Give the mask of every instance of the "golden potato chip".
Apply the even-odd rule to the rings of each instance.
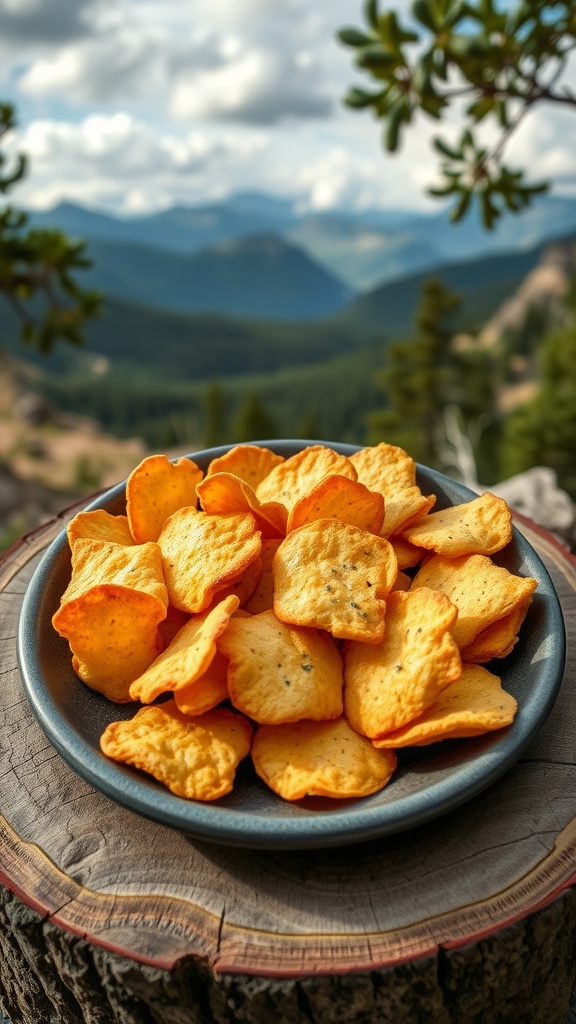
[[[63,603],[53,617],[52,622],[58,633],[67,639],[73,654],[73,669],[89,687],[102,693],[111,700],[120,703],[130,701],[129,686],[154,660],[163,646],[157,627],[165,612],[164,605],[148,593],[112,584],[103,584],[92,588]]]
[[[385,497],[388,492],[408,489],[416,483],[416,462],[401,448],[383,442],[375,446],[364,448],[349,457],[358,474],[358,480],[370,489],[382,493]]]
[[[101,737],[101,749],[106,756],[147,772],[169,788],[175,795],[199,801],[214,801],[232,790],[237,765],[249,753],[252,730],[250,724],[241,716],[224,709],[210,711],[199,717],[188,717],[178,710],[174,701],[170,700],[160,705],[142,708],[132,720],[110,723]]]
[[[148,594],[160,603],[163,609],[161,619],[165,616],[168,604],[168,596],[163,574],[160,548],[154,543],[128,546],[104,541],[79,538],[75,541],[72,556],[72,573],[70,583],[61,599],[62,603],[73,600],[96,585],[113,584],[125,587]]]
[[[370,644],[379,642],[384,634],[385,599],[396,579],[397,565],[393,548],[386,540],[350,525],[332,520],[317,520],[290,533],[281,544],[273,559],[274,591],[274,610],[278,618],[285,622],[325,629],[335,637],[361,640]]]
[[[166,616],[159,624],[158,629],[163,641],[164,647],[168,646],[182,627],[190,620],[190,614],[175,608],[171,605],[168,605]]]
[[[408,526],[403,532],[403,536],[412,544],[452,557],[469,554],[482,554],[489,555],[498,551],[512,540],[512,520],[511,513],[505,500],[487,492],[477,498],[465,503],[432,513]]]
[[[237,445],[225,454],[212,460],[208,468],[207,476],[223,472],[232,474],[249,484],[254,491],[265,477],[278,465],[284,461],[284,457],[265,447],[246,444],[248,445]]]
[[[399,569],[393,586],[392,591],[400,590],[405,591],[409,590],[411,586],[412,580],[410,576],[400,570]]]
[[[308,523],[321,519],[333,519],[350,524],[374,534],[379,534],[384,520],[384,497],[380,494],[369,490],[362,484],[345,476],[333,475],[324,479],[294,504],[289,513],[285,532],[289,532]]]
[[[251,514],[232,514],[212,515],[190,508],[182,508],[169,518],[162,531],[158,541],[161,550],[164,575],[171,603],[177,608],[194,613],[202,611],[209,606],[216,592],[239,578],[251,563],[260,556],[261,535]]]
[[[213,607],[219,601],[224,597],[233,594],[237,596],[241,607],[251,598],[259,584],[262,573],[262,557],[258,556],[234,582],[216,591],[209,607]]]
[[[526,600],[518,605],[512,612],[483,629],[469,645],[461,652],[463,660],[470,663],[481,664],[496,658],[506,657],[513,649],[518,640],[518,632],[532,602],[532,598],[530,595]]]
[[[444,592],[458,609],[458,618],[453,629],[453,635],[460,649],[466,649],[486,627],[507,616],[530,597],[537,585],[535,579],[516,576],[503,567],[496,566],[487,555],[467,555],[451,558],[440,555],[432,555],[418,571],[412,582],[412,591],[421,586]]]
[[[383,789],[390,779],[396,766],[396,757],[392,750],[376,750],[369,740],[353,731],[343,717],[334,721],[315,722],[307,721],[275,726],[263,725],[258,728],[253,741],[251,754],[256,772],[270,788],[285,800],[294,801],[309,796],[321,796],[335,798],[363,797]]]
[[[252,513],[256,521],[257,529],[261,531],[263,538],[282,537],[286,534],[287,511],[283,505],[277,502],[261,502],[250,485],[229,473],[220,472],[206,477],[197,487],[197,494],[204,511],[209,514],[226,513]]]
[[[175,692],[174,697],[175,702],[180,711],[188,715],[200,715],[213,708],[223,701],[228,699],[227,675],[228,667],[227,659],[217,650],[207,670],[197,679]]]
[[[424,588],[407,592],[395,591],[389,595],[387,602],[385,635],[381,644],[374,646],[354,642],[344,645],[344,672],[345,684],[344,699],[345,713],[351,726],[358,732],[373,739],[396,729],[420,715],[434,702],[441,691],[460,676],[462,669],[460,654],[450,632],[457,615],[456,607],[441,593]]]
[[[208,668],[216,652],[216,640],[224,631],[228,625],[231,616],[238,606],[238,598],[230,595],[211,610],[191,618],[182,628],[171,643],[139,677],[134,680],[130,688],[131,698],[148,705],[161,694],[170,691],[177,691],[201,676]]]
[[[282,464],[275,467],[256,489],[257,497],[264,502],[272,501],[282,503],[289,511],[300,498],[310,491],[327,476],[337,475],[356,480],[357,476],[356,471],[347,457],[321,445],[312,445],[287,459]]]
[[[411,568],[418,564],[422,560],[426,553],[422,548],[408,542],[403,535],[397,534],[389,538],[396,554],[399,570]]]
[[[476,736],[508,726],[514,719],[518,704],[514,697],[503,690],[499,678],[480,666],[464,664],[460,678],[444,689],[433,703],[421,716],[402,727],[373,741],[375,747],[388,749],[409,746],[423,746],[443,740]]]
[[[232,619],[218,642],[218,649],[229,661],[227,684],[232,705],[258,722],[270,724],[295,721],[305,718],[317,720],[335,718],[342,714],[342,661],[332,637],[312,629],[290,627],[279,621],[271,610],[246,618]]]
[[[384,443],[353,453],[350,459],[358,474],[358,480],[371,490],[383,494],[385,502],[385,516],[381,536],[388,538],[399,532],[415,519],[423,516],[435,503],[435,496],[424,496],[416,483],[416,463],[402,448]]]
[[[182,507],[197,505],[196,486],[203,477],[203,473],[195,463],[187,458],[182,458],[173,463],[164,455],[154,455],[146,458],[133,470],[126,483],[126,496],[127,516],[132,534],[137,543],[143,543],[147,541],[157,541],[163,526],[168,517]]]
[[[122,515],[114,516],[102,509],[78,513],[67,526],[67,535],[71,548],[79,538],[105,541],[125,545],[134,545],[135,543],[130,531],[127,517]]]
[[[288,801],[310,796],[355,799],[378,791],[389,781],[397,761],[393,748],[477,735],[511,723],[517,703],[480,664],[512,651],[537,583],[502,570],[487,556],[503,547],[511,537],[511,518],[505,502],[490,494],[430,515],[436,497],[423,495],[416,481],[416,463],[403,449],[384,443],[347,457],[317,443],[287,459],[257,444],[239,445],[211,461],[206,475],[189,459],[172,462],[160,454],[143,460],[126,482],[127,516],[113,516],[104,510],[78,514],[66,528],[72,552],[72,576],[52,623],[71,646],[73,668],[87,684],[114,701],[140,700],[146,705],[131,722],[113,722],[102,738],[103,752],[149,773],[180,796],[213,801],[231,790],[238,763],[250,748],[252,727],[243,714],[259,723],[253,757],[256,771],[273,790]],[[153,707],[157,697],[171,693],[174,698]],[[414,578],[401,571],[422,563]],[[239,714],[216,707],[228,700]]]
[[[281,542],[281,539],[267,539],[262,541],[261,556],[262,569],[259,582],[253,594],[244,604],[245,610],[252,614],[268,610],[273,608],[274,588],[274,582],[272,568],[273,558]]]
[[[434,495],[425,496],[416,485],[406,490],[389,493],[385,498],[385,514],[384,523],[380,535],[390,539],[395,535],[402,532],[411,522],[424,516],[428,513],[435,503],[436,499]]]

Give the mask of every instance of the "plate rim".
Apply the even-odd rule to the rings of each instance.
[[[561,607],[550,575],[537,551],[515,526],[514,536],[521,553],[535,561],[541,579],[548,587],[546,611],[561,631],[553,662],[544,672],[548,685],[537,715],[526,722],[522,712],[500,741],[479,755],[475,763],[466,765],[466,782],[462,785],[462,770],[429,786],[425,802],[422,789],[384,805],[356,804],[324,813],[321,809],[301,817],[270,818],[265,811],[249,811],[176,798],[167,788],[151,789],[134,769],[109,761],[63,719],[43,677],[37,650],[40,611],[47,572],[68,543],[65,527],[45,551],[27,587],[19,617],[17,649],[19,667],[29,705],[47,739],[76,774],[119,805],[163,825],[177,829],[192,838],[237,847],[265,849],[301,849],[337,846],[392,835],[424,824],[468,802],[491,785],[515,764],[549,715],[562,683],[566,652],[565,628]],[[318,444],[348,455],[367,446],[303,439],[286,439],[246,442],[286,452]],[[417,464],[417,473],[457,492],[464,502],[478,495],[473,490],[433,469]],[[125,485],[123,481],[89,501],[82,511],[106,507],[123,496]],[[209,461],[237,446],[232,444],[190,452],[184,457]]]

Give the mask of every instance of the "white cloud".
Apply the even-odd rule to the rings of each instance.
[[[175,202],[191,203],[244,188],[270,190],[293,196],[310,208],[429,205],[424,191],[437,177],[435,156],[429,146],[430,135],[461,133],[453,113],[446,124],[420,117],[407,131],[403,151],[389,158],[380,147],[382,126],[366,112],[349,112],[340,102],[349,85],[367,80],[355,66],[353,53],[334,39],[338,26],[363,24],[361,0],[139,0],[0,0],[0,72],[25,126],[19,141],[31,156],[31,175],[17,190],[29,204],[45,206],[67,196],[81,202],[123,209],[157,208]],[[533,177],[574,175],[575,163],[570,147],[574,114],[543,107],[532,114],[507,151],[511,165],[528,166]],[[409,0],[397,0],[395,6],[406,12]]]
[[[272,124],[288,117],[309,118],[327,116],[332,105],[329,97],[322,94],[317,85],[312,62],[305,66],[299,65],[295,56],[291,58],[265,50],[244,50],[217,68],[183,73],[174,86],[170,103],[170,111],[176,118],[185,119],[195,118],[240,120],[263,124]]]
[[[304,208],[314,210],[341,209],[361,209],[369,207],[421,208],[430,209],[431,202],[426,196],[425,189],[430,183],[430,159],[427,148],[428,133],[423,125],[409,141],[404,152],[392,157],[386,156],[380,148],[377,131],[367,142],[360,130],[350,132],[346,144],[317,146],[317,154],[314,159],[302,163],[294,176],[301,196],[300,205]]]
[[[36,98],[61,96],[73,104],[114,104],[119,100],[123,101],[145,99],[155,106],[161,101],[169,85],[170,62],[181,61],[184,57],[182,44],[175,42],[170,51],[171,39],[161,30],[146,29],[134,32],[129,24],[123,24],[114,30],[104,31],[95,38],[83,39],[62,47],[55,52],[33,60],[19,78],[19,86],[26,95]],[[189,49],[188,58],[193,59],[193,53]]]
[[[332,29],[319,16],[310,16],[308,4],[302,0],[246,0],[233,4],[201,0],[183,5],[160,6],[158,0],[138,4],[124,0],[114,9],[101,0],[83,0],[85,22],[90,13],[90,31],[63,36],[61,46],[32,47],[23,68],[20,54],[18,85],[26,95],[37,99],[62,95],[71,103],[109,104],[129,101],[144,102],[181,119],[214,118],[273,124],[285,117],[326,117],[337,98],[326,87],[322,56],[327,47],[336,49]]]
[[[373,161],[361,158],[338,146],[330,149],[317,159],[302,168],[298,176],[298,185],[304,190],[306,197],[306,205],[311,209],[316,211],[346,206],[348,204],[356,205],[359,193],[373,192],[376,178],[376,168]]]
[[[33,173],[18,189],[18,204],[36,208],[45,208],[67,198],[93,206],[110,206],[120,210],[161,208],[177,200],[190,203],[203,194],[226,192],[239,172],[247,175],[257,155],[267,144],[260,133],[230,133],[214,135],[194,129],[178,136],[166,131],[162,132],[126,113],[120,112],[110,116],[91,115],[78,124],[45,120],[33,122],[14,141],[11,148],[27,152]]]
[[[0,0],[0,34],[4,41],[14,43],[37,42],[58,44],[63,40],[86,35],[90,32],[93,18],[97,18],[101,7],[106,0],[75,0],[71,5],[70,0]]]
[[[512,167],[522,167],[526,169],[526,181],[532,181],[549,178],[576,178],[576,166],[573,141],[574,137],[575,119],[574,110],[560,109],[549,103],[532,110],[511,141],[505,152],[505,160]]]

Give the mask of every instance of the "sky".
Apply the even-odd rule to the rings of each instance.
[[[29,155],[30,173],[11,198],[21,207],[47,209],[64,200],[119,214],[142,214],[177,205],[199,205],[245,190],[264,191],[294,200],[300,209],[437,209],[424,190],[437,180],[429,141],[439,126],[420,116],[399,155],[387,156],[380,145],[381,127],[370,114],[347,109],[341,101],[350,85],[370,84],[354,66],[352,52],[336,42],[335,31],[343,25],[361,26],[361,0],[0,0],[0,98],[15,103],[20,128],[9,144]],[[509,162],[530,167],[534,177],[552,177],[557,193],[576,191],[576,117],[573,110],[536,109],[508,147]],[[408,0],[398,0],[394,8],[406,11]],[[457,128],[448,124],[447,136]]]

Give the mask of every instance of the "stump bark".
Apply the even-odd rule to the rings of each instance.
[[[63,526],[62,517],[18,544],[3,560],[0,575],[0,722],[0,1010],[16,1024],[349,1024],[541,1024],[563,1024],[576,1018],[569,1005],[576,969],[576,565],[554,540],[525,521],[518,523],[551,572],[564,612],[568,639],[566,675],[553,712],[524,756],[503,778],[461,808],[413,831],[349,847],[291,852],[235,849],[192,839],[121,808],[76,776],[47,741],[29,710],[16,662],[16,628],[22,597],[42,551]]]

